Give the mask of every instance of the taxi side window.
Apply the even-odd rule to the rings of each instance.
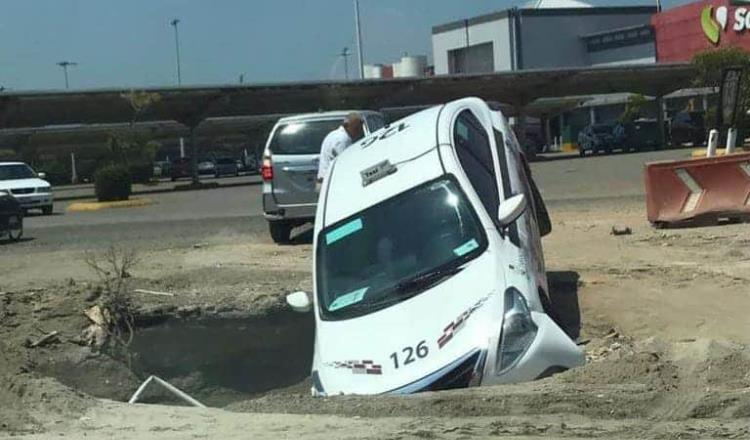
[[[497,224],[497,216],[499,204],[499,194],[489,138],[482,125],[470,111],[466,110],[459,114],[454,127],[454,143],[459,160],[471,183],[491,219]]]
[[[367,122],[368,128],[370,133],[377,131],[385,126],[385,121],[383,117],[379,115],[372,115],[367,117]]]

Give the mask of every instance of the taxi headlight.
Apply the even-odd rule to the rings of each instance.
[[[538,328],[531,318],[531,314],[525,299],[515,288],[509,288],[505,294],[505,309],[501,336],[497,352],[496,371],[498,375],[502,374],[516,363],[526,351],[534,340],[537,334]]]

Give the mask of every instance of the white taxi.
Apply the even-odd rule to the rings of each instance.
[[[314,291],[311,296],[304,292],[291,293],[286,300],[296,311],[314,311],[316,328],[312,378],[314,395],[404,393],[535,380],[585,363],[580,347],[549,317],[548,288],[538,222],[544,205],[534,188],[516,139],[503,116],[478,98],[467,98],[425,110],[383,128],[350,147],[333,163],[319,197],[314,232]]]

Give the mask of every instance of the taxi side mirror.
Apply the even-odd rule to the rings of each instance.
[[[527,201],[524,194],[518,194],[504,201],[499,205],[498,212],[498,219],[502,227],[508,227],[513,223],[523,214],[527,207]]]
[[[307,292],[302,291],[299,291],[288,294],[286,297],[286,301],[289,306],[296,312],[303,313],[309,312],[312,308],[312,302],[310,296]]]

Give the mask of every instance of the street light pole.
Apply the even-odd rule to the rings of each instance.
[[[358,59],[359,75],[360,79],[364,79],[363,51],[362,46],[361,28],[360,21],[359,0],[354,0],[355,18],[356,36]]]
[[[348,47],[344,47],[340,55],[344,60],[345,77],[348,81],[349,77],[349,72],[348,57],[351,56],[351,52],[350,52]]]
[[[176,60],[177,80],[178,86],[181,86],[181,74],[180,55],[179,38],[178,29],[178,25],[180,22],[180,20],[175,18],[170,23],[174,28],[175,41],[176,55]]]
[[[55,64],[59,65],[64,70],[65,88],[69,90],[68,66],[75,66],[79,63],[68,61],[62,61]]]

